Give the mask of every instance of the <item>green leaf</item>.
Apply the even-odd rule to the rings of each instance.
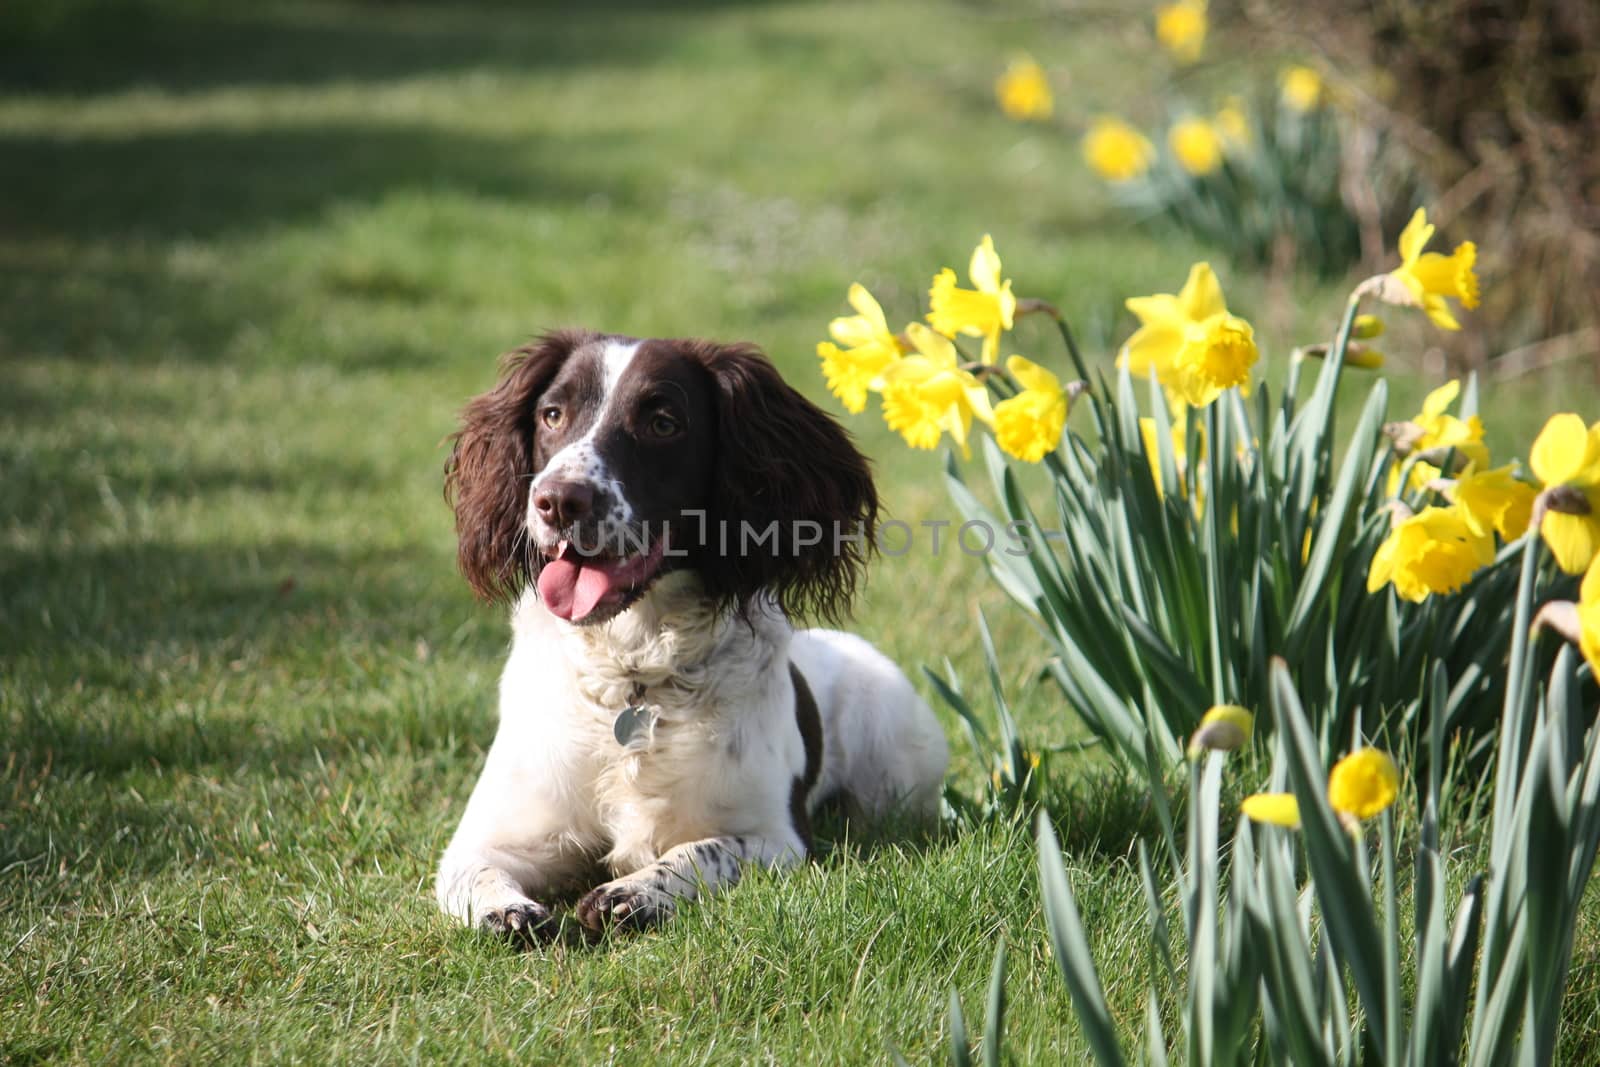
[[[1218,952],[1217,920],[1219,867],[1217,827],[1221,774],[1225,758],[1221,753],[1208,753],[1199,778],[1191,776],[1188,853],[1189,895],[1185,913],[1191,960],[1212,961],[1212,965],[1190,966],[1188,1010],[1190,1062],[1212,1064],[1216,1055],[1215,1030],[1217,1008],[1216,967]]]
[[[1308,860],[1331,946],[1349,967],[1373,1033],[1380,1035],[1386,1033],[1388,1000],[1385,995],[1382,939],[1373,909],[1369,886],[1358,873],[1353,841],[1341,826],[1326,798],[1326,773],[1285,664],[1281,659],[1273,661],[1273,707],[1286,754],[1290,782],[1298,799]]]
[[[1066,877],[1064,858],[1047,817],[1041,812],[1038,822],[1038,855],[1042,895],[1047,924],[1057,963],[1067,985],[1091,1050],[1101,1067],[1120,1067],[1125,1061],[1119,1046],[1102,986],[1095,968],[1079,914]]]
[[[953,987],[949,995],[947,1016],[949,1031],[949,1061],[952,1067],[971,1067],[970,1047],[959,995]]]
[[[1302,649],[1309,640],[1308,623],[1313,613],[1324,603],[1330,592],[1330,580],[1334,559],[1343,557],[1345,523],[1360,481],[1373,464],[1387,406],[1387,386],[1380,380],[1374,384],[1345,454],[1338,482],[1330,499],[1318,517],[1310,558],[1290,612],[1287,626],[1290,650]],[[1358,577],[1364,584],[1365,574]]]
[[[1006,949],[1003,935],[997,945],[988,990],[986,1020],[982,1049],[984,1067],[1001,1067],[1005,1008]]]

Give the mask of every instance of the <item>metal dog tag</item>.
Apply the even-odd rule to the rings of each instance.
[[[619,745],[625,747],[635,740],[647,736],[654,724],[656,715],[648,706],[634,705],[623,709],[615,719],[613,729],[614,736]]]

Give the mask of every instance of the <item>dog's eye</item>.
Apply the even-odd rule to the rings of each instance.
[[[564,417],[562,409],[556,406],[546,406],[540,413],[540,418],[546,428],[555,429],[561,425]]]
[[[678,434],[680,427],[678,421],[671,415],[665,412],[658,412],[651,417],[649,428],[652,435],[659,438],[668,438]]]

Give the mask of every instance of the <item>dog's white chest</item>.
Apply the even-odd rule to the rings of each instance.
[[[596,708],[594,802],[596,818],[612,846],[607,860],[620,872],[647,864],[675,845],[703,838],[741,821],[738,798],[749,795],[755,769],[745,757],[747,739],[739,717],[711,714],[703,707],[688,710],[640,702],[615,713]]]

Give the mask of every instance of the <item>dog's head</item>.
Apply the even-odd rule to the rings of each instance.
[[[878,502],[866,462],[834,420],[785,383],[757,348],[695,340],[641,340],[581,331],[552,333],[507,355],[496,387],[468,403],[446,467],[446,495],[455,508],[460,567],[477,594],[492,601],[517,595],[532,580],[549,611],[571,622],[590,623],[609,619],[639,598],[661,574],[683,567],[697,571],[708,596],[737,610],[764,593],[791,614],[836,617],[846,610],[869,551]]]

